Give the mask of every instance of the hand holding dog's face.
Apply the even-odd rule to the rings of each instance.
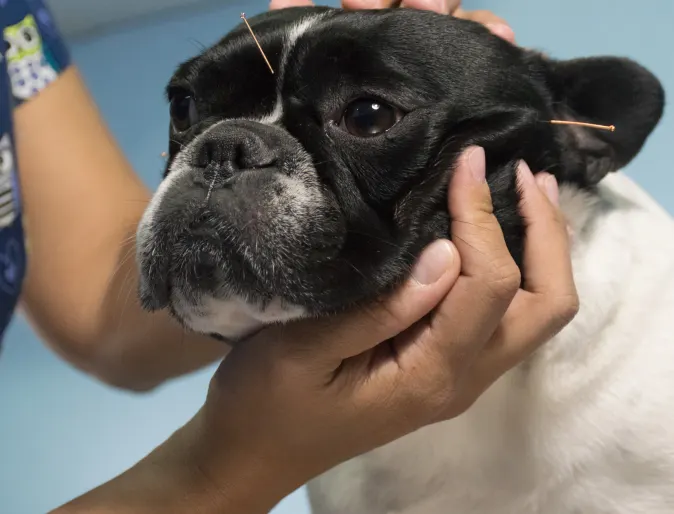
[[[590,188],[609,172],[626,164],[639,150],[662,114],[662,88],[653,76],[635,64],[618,58],[553,62],[510,45],[477,24],[430,13],[408,10],[349,12],[320,8],[297,9],[267,13],[250,22],[276,73],[271,74],[244,25],[206,52],[181,66],[168,86],[172,118],[168,172],[139,229],[139,259],[142,275],[141,296],[147,308],[169,308],[190,328],[231,338],[242,337],[268,323],[335,312],[379,298],[404,280],[424,245],[449,233],[445,190],[456,158],[467,145],[485,146],[495,212],[513,257],[521,263],[523,228],[514,171],[518,159],[525,159],[534,171],[549,170],[561,181]],[[560,117],[615,124],[620,130],[606,134],[549,125],[546,120]]]

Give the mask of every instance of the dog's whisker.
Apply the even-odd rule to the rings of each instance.
[[[204,204],[207,205],[211,197],[217,178],[217,170],[213,168],[213,178],[209,186],[206,197],[205,198]]]

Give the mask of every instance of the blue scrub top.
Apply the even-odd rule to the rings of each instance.
[[[19,179],[12,119],[13,110],[22,103],[29,101],[58,77],[59,73],[70,65],[68,53],[50,13],[40,0],[0,0],[0,28],[3,37],[0,58],[0,343],[17,305],[26,269],[27,255],[22,219],[22,208]]]

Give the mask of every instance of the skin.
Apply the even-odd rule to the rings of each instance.
[[[120,476],[56,511],[61,514],[268,512],[279,500],[318,474],[346,460],[434,422],[460,415],[499,377],[559,331],[576,314],[578,302],[571,272],[566,226],[556,205],[557,187],[554,178],[543,173],[534,178],[524,163],[520,170],[528,232],[525,262],[529,290],[518,290],[519,272],[508,252],[499,226],[493,215],[488,187],[484,180],[484,151],[475,148],[464,154],[449,191],[454,240],[435,242],[422,256],[412,278],[394,296],[364,312],[267,330],[232,351],[214,376],[204,404],[196,416],[147,457]],[[133,257],[135,229],[151,195],[134,173],[105,126],[76,69],[72,67],[36,98],[18,108],[15,118],[30,260],[21,306],[39,332],[58,353],[77,366],[111,384],[141,391],[225,356],[227,347],[202,336],[187,334],[165,314],[148,314],[136,301],[137,272]],[[452,4],[445,4],[447,11],[457,13]]]

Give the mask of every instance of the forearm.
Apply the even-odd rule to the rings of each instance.
[[[228,459],[227,441],[207,443],[196,422],[197,417],[176,433],[167,441],[135,466],[109,482],[56,510],[52,514],[169,514],[266,514],[286,495],[293,491],[283,486],[278,476],[268,476],[263,467],[257,467],[254,459],[237,456],[234,447]],[[204,456],[207,460],[217,458],[217,471],[214,475],[204,469],[214,469],[202,460]]]
[[[137,389],[147,389],[168,378],[194,370],[225,355],[226,346],[207,338],[188,334],[165,313],[150,314],[143,311],[136,300],[135,229],[151,195],[134,172],[105,126],[77,71],[71,67],[37,97],[17,108],[15,122],[29,252],[28,272],[23,297],[23,307],[38,330],[59,353],[83,369],[115,385]]]

